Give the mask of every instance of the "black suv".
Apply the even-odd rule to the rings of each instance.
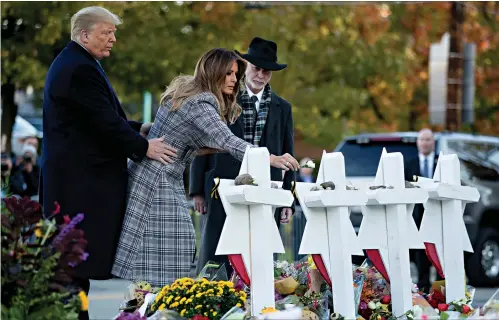
[[[436,133],[436,154],[442,151],[446,154],[453,153],[458,155],[461,165],[461,176],[463,185],[475,186],[479,191],[481,196],[479,202],[467,204],[464,215],[464,219],[473,248],[474,253],[466,257],[466,271],[471,285],[478,286],[499,286],[499,138],[469,134],[453,133]],[[355,184],[371,183],[375,176],[383,147],[389,152],[402,152],[405,162],[416,157],[418,153],[416,144],[417,132],[405,132],[401,133],[373,134],[362,134],[346,138],[337,147],[335,151],[344,153],[347,180]],[[357,232],[363,217],[360,208],[352,208],[351,219]]]

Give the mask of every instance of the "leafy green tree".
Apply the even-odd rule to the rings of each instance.
[[[223,47],[245,52],[252,37],[259,36],[277,41],[279,60],[288,64],[288,69],[273,74],[271,85],[277,93],[293,104],[295,127],[308,142],[326,148],[331,148],[345,135],[366,131],[416,130],[428,124],[428,57],[430,44],[440,40],[441,35],[448,30],[450,2],[421,4],[403,3],[332,5],[293,5],[276,3],[252,4],[241,2],[179,2],[4,2],[2,6],[2,102],[3,108],[2,133],[10,133],[9,124],[16,112],[13,102],[13,89],[30,84],[41,90],[47,69],[55,56],[69,41],[70,18],[78,9],[90,5],[102,5],[119,15],[124,20],[117,33],[117,42],[110,58],[103,61],[103,66],[127,111],[133,117],[140,118],[141,97],[144,91],[150,91],[157,103],[159,95],[175,76],[193,72],[196,61],[205,51],[214,47]],[[489,134],[499,134],[494,122],[499,121],[499,101],[498,6],[497,2],[466,2],[466,15],[463,40],[478,43],[475,105],[477,112],[476,130]]]

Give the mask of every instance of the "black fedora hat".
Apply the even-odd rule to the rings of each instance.
[[[252,64],[260,68],[268,70],[275,71],[281,70],[287,67],[287,64],[281,64],[277,63],[277,46],[275,42],[262,39],[263,38],[255,37],[251,42],[249,46],[247,54],[242,54],[235,49],[235,53]]]

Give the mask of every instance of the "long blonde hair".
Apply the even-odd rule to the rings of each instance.
[[[188,98],[197,94],[208,91],[214,94],[217,100],[219,113],[223,121],[233,123],[239,116],[242,110],[236,101],[241,79],[245,72],[246,68],[245,62],[234,53],[228,50],[221,48],[215,48],[205,53],[198,61],[194,72],[194,76],[178,76],[173,80],[162,95],[160,104],[164,105],[167,101],[172,100],[172,105],[171,110],[178,110]],[[237,62],[238,66],[237,80],[232,94],[226,94],[222,92],[227,74],[231,72],[233,62]]]

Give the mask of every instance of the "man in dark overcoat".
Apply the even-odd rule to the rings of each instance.
[[[268,148],[270,154],[280,156],[286,154],[294,155],[293,123],[291,105],[285,100],[273,92],[269,84],[273,71],[278,71],[283,69],[288,65],[277,63],[277,46],[275,42],[256,37],[252,40],[246,54],[236,53],[246,60],[248,64],[244,79],[244,84],[238,98],[238,103],[243,109],[242,113],[235,123],[229,126],[232,132],[237,136],[255,145]],[[215,252],[226,217],[223,206],[219,198],[215,199],[209,196],[214,185],[214,178],[227,179],[235,179],[239,173],[241,163],[228,154],[217,154],[197,157],[191,165],[190,176],[190,195],[194,200],[196,210],[201,213],[206,213],[203,225],[197,267],[197,272],[201,271],[205,264],[209,261],[224,263],[230,276],[232,269],[228,262],[227,256],[216,256]],[[295,173],[288,162],[289,169],[283,177],[283,171],[276,168],[271,168],[271,180],[276,181],[283,181],[283,188],[290,190],[295,177]],[[287,223],[294,210],[294,204],[292,208],[278,208],[275,214],[276,224]]]
[[[407,161],[404,168],[405,178],[408,181],[413,181],[413,176],[419,176],[427,178],[432,178],[436,168],[438,157],[435,153],[435,141],[433,133],[430,129],[422,129],[418,134],[417,142],[418,156]],[[428,293],[431,288],[430,273],[431,263],[426,254],[425,250],[418,250],[411,250],[411,254],[416,264],[418,271],[418,282],[417,284],[420,289]],[[416,204],[413,211],[413,217],[419,230],[420,228],[424,212],[424,208],[422,204]],[[438,275],[436,279],[440,279]]]
[[[54,202],[59,202],[62,213],[71,217],[83,212],[86,218],[77,226],[82,229],[88,242],[87,248],[88,258],[77,267],[75,283],[88,293],[90,279],[109,279],[125,210],[128,175],[127,170],[127,158],[138,162],[145,156],[164,163],[171,162],[176,152],[162,142],[163,138],[149,140],[145,138],[152,125],[128,121],[114,90],[99,61],[109,56],[114,43],[116,26],[121,22],[116,15],[101,7],[89,7],[81,10],[71,18],[71,41],[54,60],[47,74],[44,91],[43,112],[43,123],[44,135],[40,197],[45,215],[49,215],[55,208]],[[80,319],[88,319],[88,313],[81,313]]]

